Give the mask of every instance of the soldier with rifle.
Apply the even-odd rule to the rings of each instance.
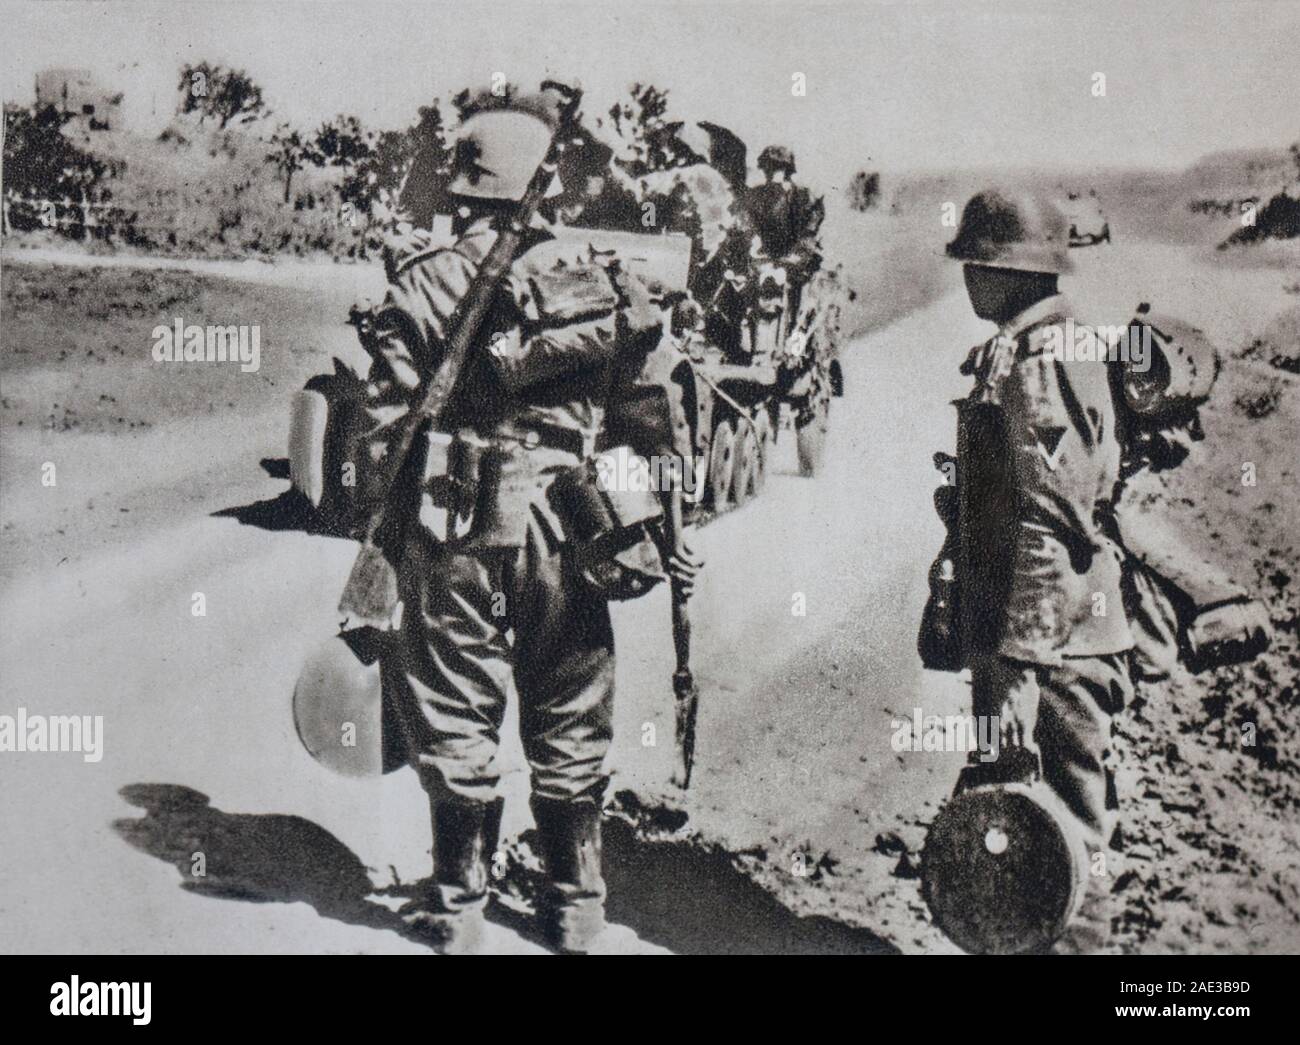
[[[662,318],[641,284],[614,263],[582,264],[563,257],[533,217],[551,183],[560,151],[573,126],[577,99],[555,84],[541,95],[468,112],[459,131],[449,195],[455,207],[452,245],[439,247],[420,232],[393,246],[386,258],[390,290],[367,326],[377,360],[368,385],[370,502],[381,521],[372,525],[372,542],[397,572],[401,675],[409,692],[402,718],[410,760],[431,800],[434,870],[431,888],[403,914],[449,953],[478,949],[502,807],[497,747],[509,690],[517,692],[523,746],[531,771],[532,807],[549,884],[538,908],[545,938],[560,951],[583,952],[598,946],[605,926],[601,846],[601,812],[611,731],[615,657],[608,599],[636,595],[664,576],[646,526],[659,506],[638,512],[597,486],[592,469],[614,366],[625,352],[642,353],[660,338]],[[681,571],[684,559],[669,549],[669,567]]]

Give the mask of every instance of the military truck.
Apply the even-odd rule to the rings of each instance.
[[[1086,197],[1072,191],[1068,194],[1063,208],[1069,222],[1069,247],[1075,247],[1111,242],[1111,235],[1108,222],[1097,198],[1095,192],[1090,192]]]
[[[778,440],[787,432],[793,432],[800,475],[813,476],[821,466],[832,398],[843,395],[843,374],[838,352],[838,274],[824,273],[795,294],[779,261],[760,260],[742,288],[748,300],[741,319],[738,343],[728,347],[706,340],[691,352],[695,417],[694,448],[705,479],[695,503],[716,512],[743,504],[762,490]]]
[[[791,290],[779,260],[761,262],[752,276],[735,278],[748,300],[737,343],[725,349],[697,331],[670,337],[667,349],[681,354],[679,387],[694,458],[687,502],[696,516],[715,514],[745,503],[762,491],[777,441],[788,430],[795,436],[800,475],[814,476],[822,460],[831,399],[843,394],[843,375],[838,353],[839,284],[837,272],[820,273],[797,295]],[[324,527],[345,534],[356,530],[353,482],[359,434],[363,429],[364,375],[335,357],[333,372],[312,377],[293,399],[289,429],[290,483],[322,516]],[[681,234],[647,234],[558,227],[553,231],[578,252],[607,252],[648,281],[657,292],[669,297],[685,293],[690,273],[691,239]],[[364,314],[354,311],[353,322],[364,323]]]

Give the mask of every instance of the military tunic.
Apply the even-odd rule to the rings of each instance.
[[[1121,598],[1122,551],[1107,533],[1116,485],[1120,479],[1121,448],[1106,366],[1095,361],[1059,362],[1047,351],[1049,327],[1064,329],[1071,307],[1062,295],[1038,303],[1009,323],[996,338],[972,351],[963,370],[975,376],[976,386],[964,408],[993,407],[999,423],[969,435],[958,473],[963,479],[963,541],[975,556],[991,564],[987,570],[1007,573],[1004,591],[988,584],[971,592],[963,601],[977,649],[1034,663],[1059,664],[1063,657],[1120,652],[1133,645]],[[1009,462],[1003,475],[988,474]]]
[[[492,802],[499,792],[498,735],[510,689],[518,693],[523,746],[531,768],[535,795],[560,801],[600,800],[608,776],[603,763],[610,742],[614,671],[612,626],[606,601],[581,584],[565,566],[563,526],[544,496],[555,476],[589,454],[601,424],[610,371],[622,343],[658,320],[621,297],[616,278],[603,288],[594,284],[591,269],[558,256],[552,243],[533,240],[516,260],[472,348],[442,426],[482,445],[489,462],[468,530],[462,533],[437,514],[428,485],[408,484],[405,534],[396,553],[402,599],[401,662],[410,695],[404,720],[411,760],[434,799]],[[390,292],[375,316],[376,362],[369,384],[370,461],[384,460],[396,424],[412,404],[415,391],[441,358],[452,318],[496,236],[489,222],[474,223],[453,245],[434,245],[422,236],[401,245],[389,263]],[[546,311],[545,300],[559,296],[579,303],[567,312]]]
[[[816,238],[823,219],[823,205],[820,200],[814,200],[807,188],[792,183],[774,181],[749,188],[742,199],[742,212],[753,232],[759,236],[764,252],[771,258],[781,258],[792,255],[809,258],[816,253]]]
[[[1095,846],[1109,834],[1113,802],[1105,770],[1111,720],[1131,695],[1127,652],[1133,644],[1121,589],[1122,551],[1110,537],[1113,496],[1120,477],[1120,445],[1106,365],[1093,361],[1064,362],[1048,351],[1052,326],[1064,327],[1073,310],[1062,295],[1035,304],[1004,327],[997,337],[971,351],[962,371],[975,377],[975,389],[959,407],[962,417],[958,465],[962,553],[962,627],[971,664],[976,715],[998,716],[1009,703],[1018,708],[1040,756],[1044,778],[1078,819]]]

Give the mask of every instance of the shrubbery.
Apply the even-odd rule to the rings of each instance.
[[[105,179],[119,171],[114,166],[79,148],[61,132],[69,117],[49,105],[38,108],[6,107],[4,114],[5,125],[3,181],[6,220],[11,228],[22,230],[55,229],[80,239],[86,235],[94,210],[100,210],[113,198]]]
[[[1237,230],[1221,245],[1220,249],[1235,245],[1259,242],[1268,239],[1286,239],[1300,237],[1300,142],[1290,146],[1290,152],[1296,168],[1296,193],[1291,195],[1285,187],[1275,195],[1256,213],[1254,222]]]

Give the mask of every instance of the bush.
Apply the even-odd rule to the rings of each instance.
[[[1245,226],[1232,234],[1218,249],[1223,249],[1231,245],[1254,243],[1270,238],[1285,239],[1300,237],[1300,197],[1291,195],[1284,188],[1274,196],[1257,215],[1254,225]],[[1288,148],[1296,170],[1297,182],[1300,183],[1300,143],[1295,143]]]
[[[10,220],[15,228],[26,230],[49,227],[65,235],[83,238],[86,229],[84,205],[105,203],[113,194],[102,184],[107,176],[118,172],[119,165],[111,165],[80,149],[64,136],[62,128],[70,118],[49,105],[38,108],[6,107],[3,159],[3,194],[10,207]]]
[[[1284,189],[1273,197],[1256,216],[1255,223],[1236,230],[1218,249],[1234,245],[1253,243],[1270,238],[1286,239],[1300,236],[1300,199],[1289,195]]]

